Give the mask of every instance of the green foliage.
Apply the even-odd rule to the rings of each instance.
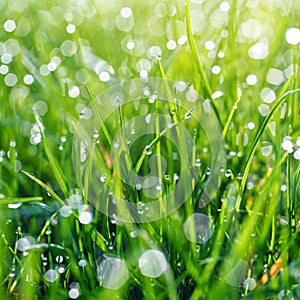
[[[0,268],[0,299],[241,299],[300,299],[300,265],[299,236],[300,227],[299,190],[300,166],[299,29],[292,32],[290,28],[300,28],[300,4],[296,1],[279,0],[265,1],[245,0],[217,1],[125,1],[68,1],[5,0],[0,2],[0,97],[0,252],[2,260]],[[179,209],[167,216],[150,222],[136,223],[124,222],[102,212],[99,205],[115,197],[138,206],[138,215],[132,215],[129,208],[119,212],[125,218],[129,217],[137,221],[145,212],[152,195],[144,195],[139,187],[126,183],[120,173],[131,170],[145,179],[155,169],[163,191],[157,190],[162,216],[168,207],[162,205],[162,198],[175,188],[182,169],[198,173],[184,187],[192,186],[193,192]],[[101,105],[98,95],[114,93],[114,86],[136,78],[147,81],[149,77],[161,77],[166,93],[166,101],[149,101],[153,93],[124,106],[119,94],[115,97],[117,110],[106,118],[110,108]],[[193,116],[193,111],[201,110],[205,103],[212,110],[221,126],[226,152],[226,161],[222,170],[210,170],[210,158],[221,149],[210,149],[209,140]],[[153,132],[129,147],[125,126],[133,117],[163,114],[170,113],[171,125],[155,120]],[[84,152],[95,161],[74,166],[74,159],[82,161],[82,153],[74,151],[77,123],[85,120],[89,108],[94,109],[101,127],[79,132],[84,137],[92,134],[94,143]],[[200,95],[197,99],[188,110],[180,106],[180,94],[172,89],[168,80],[184,83],[186,89]],[[182,145],[191,161],[176,157],[176,143],[168,141],[164,134],[173,127],[177,143]],[[205,187],[214,172],[224,172],[222,179],[214,193],[206,195]],[[113,153],[114,137],[120,131],[121,147]],[[180,134],[181,125],[194,140],[191,145]],[[155,158],[153,166],[147,152],[147,145]],[[198,202],[204,197],[208,203],[202,207]]]

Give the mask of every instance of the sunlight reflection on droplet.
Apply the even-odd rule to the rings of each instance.
[[[11,54],[9,53],[4,53],[1,57],[1,62],[5,64],[10,64],[12,62],[13,58]]]
[[[221,70],[220,66],[216,65],[215,64],[212,68],[212,73],[216,75],[218,75],[221,71]]]
[[[110,74],[106,71],[102,71],[99,75],[99,77],[100,81],[105,82],[109,81],[110,79]]]
[[[271,84],[278,85],[279,85],[284,82],[285,79],[283,71],[274,68],[270,68],[267,74],[267,82]]]
[[[142,274],[145,276],[152,278],[156,278],[163,274],[166,270],[168,265],[166,259],[164,255],[161,251],[155,250],[147,250],[147,251],[143,253],[141,257],[139,259],[139,268]]]
[[[93,220],[93,213],[92,208],[88,205],[81,205],[78,210],[79,214],[79,222],[82,224],[90,224]]]
[[[4,65],[1,65],[0,68],[0,74],[5,75],[7,74],[9,70],[8,66]]]
[[[8,208],[12,209],[16,209],[22,206],[22,205],[21,201],[20,203],[14,203],[8,204]]]
[[[293,155],[296,160],[300,160],[300,148],[298,149],[294,152],[294,155]]]
[[[76,43],[70,40],[65,40],[60,47],[61,53],[65,56],[69,57],[73,56],[76,52],[77,51],[77,47]]]
[[[288,44],[295,45],[297,45],[300,41],[300,29],[298,28],[290,28],[286,31],[285,36],[286,40]]]
[[[258,109],[261,115],[262,116],[266,116],[268,115],[270,111],[270,107],[266,104],[263,104],[259,105]]]
[[[120,13],[123,18],[128,18],[132,16],[132,12],[131,8],[127,7],[124,7],[122,8]]]
[[[28,74],[26,74],[23,79],[24,83],[28,85],[31,85],[34,81],[34,77],[32,75]]]
[[[74,24],[68,24],[66,28],[67,33],[72,34],[76,31],[76,28]]]
[[[8,73],[5,77],[4,80],[5,84],[10,87],[12,87],[16,85],[18,80],[18,79],[16,75],[12,73]]]
[[[250,121],[247,125],[248,129],[253,130],[255,127],[255,123],[251,122]]]
[[[74,209],[79,209],[80,206],[82,202],[82,196],[77,194],[72,194],[68,199],[67,201],[69,205],[70,206]]]
[[[9,20],[5,21],[5,22],[3,26],[5,31],[8,32],[13,32],[16,28],[16,24],[14,20]]]
[[[101,284],[106,288],[111,289],[118,289],[124,285],[128,279],[129,275],[129,273],[126,264],[121,259],[112,257],[105,257],[103,261],[100,264],[97,269],[97,275]]]
[[[262,100],[266,103],[272,103],[276,98],[275,92],[272,89],[268,88],[263,88],[260,94]]]
[[[205,44],[205,48],[210,51],[214,49],[215,47],[215,43],[212,41],[207,41]]]
[[[178,44],[181,45],[185,44],[186,43],[188,39],[186,35],[182,35],[177,41]]]
[[[73,86],[69,89],[68,94],[71,98],[77,98],[80,94],[80,90],[78,86]]]
[[[263,40],[263,41],[258,42],[251,47],[248,52],[249,56],[254,59],[258,59],[262,60],[262,59],[266,58],[269,53],[269,45],[267,40]]]
[[[189,241],[201,244],[204,244],[210,239],[214,232],[214,225],[211,219],[211,218],[204,214],[200,213],[194,213],[186,220],[183,226],[186,237]]]
[[[211,97],[213,100],[221,97],[222,95],[223,97],[223,92],[221,91],[215,91],[211,96]]]
[[[228,2],[224,1],[220,4],[220,9],[224,12],[225,12],[229,11],[230,7],[230,4]]]
[[[289,221],[288,217],[284,216],[283,216],[281,217],[280,218],[280,224],[283,226],[288,226],[289,225]]]
[[[150,46],[149,53],[151,56],[156,58],[157,56],[161,55],[161,48],[158,46],[152,46],[151,48]]]
[[[292,141],[287,137],[285,137],[285,138],[281,145],[282,149],[289,152],[290,153],[294,152],[293,151],[293,146],[294,148]]]
[[[71,288],[68,294],[70,296],[68,297],[72,299],[76,299],[80,296],[80,292],[79,289],[75,288]]]
[[[272,153],[273,147],[273,145],[269,145],[261,147],[261,152],[263,156],[268,156]]]
[[[81,259],[78,263],[78,264],[80,267],[84,267],[87,266],[87,261],[85,259]]]
[[[257,77],[253,74],[251,74],[247,76],[246,80],[247,84],[252,86],[256,84],[257,82]]]
[[[47,281],[53,283],[51,282],[55,282],[58,278],[58,274],[56,270],[50,269],[45,273],[45,276]]]
[[[72,208],[71,206],[67,206],[65,205],[60,208],[60,213],[62,217],[69,217],[72,213]]]
[[[256,283],[255,279],[251,278],[247,278],[244,282],[244,287],[251,291],[254,289],[255,289],[256,285]]]
[[[32,237],[28,236],[24,238],[20,238],[17,242],[17,249],[22,252],[23,252],[29,249],[31,245],[35,244],[34,243],[34,239]]]
[[[131,50],[134,49],[135,45],[134,41],[128,41],[126,45],[127,49]]]
[[[176,41],[172,40],[169,40],[166,45],[169,50],[174,50],[176,47]]]

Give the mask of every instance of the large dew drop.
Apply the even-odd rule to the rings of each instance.
[[[214,232],[214,225],[211,219],[211,218],[204,214],[200,213],[195,213],[189,217],[185,222],[183,226],[186,237],[189,241],[196,243],[205,244],[210,238]]]
[[[99,280],[105,288],[112,289],[116,290],[123,286],[126,282],[128,280],[129,274],[126,264],[120,259],[111,257],[106,257],[97,268],[97,275]]]
[[[161,251],[155,250],[147,250],[147,251],[143,253],[141,257],[139,259],[139,266],[141,273],[145,276],[152,278],[156,278],[160,276],[166,270],[168,265],[166,259],[164,255]]]
[[[78,218],[80,223],[83,224],[90,224],[93,220],[93,213],[92,208],[88,205],[81,205],[78,210],[79,214],[79,216]]]
[[[31,246],[35,244],[34,238],[30,236],[26,236],[28,237],[20,238],[17,242],[17,249],[22,252],[27,251]]]
[[[46,279],[47,281],[53,283],[51,282],[55,282],[58,278],[58,274],[55,270],[51,269],[49,269],[45,274]]]

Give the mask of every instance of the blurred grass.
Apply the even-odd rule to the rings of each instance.
[[[0,31],[0,102],[0,232],[0,251],[2,259],[0,270],[1,299],[67,299],[74,283],[79,283],[81,299],[221,299],[283,299],[283,293],[289,293],[286,299],[300,298],[299,275],[299,161],[282,149],[283,138],[291,135],[295,152],[299,147],[300,126],[299,117],[299,92],[291,92],[281,101],[282,92],[299,89],[299,45],[289,45],[284,38],[287,28],[300,27],[300,6],[298,1],[191,1],[85,1],[2,1],[0,3],[0,23],[3,29],[6,20],[14,20],[17,27],[13,32]],[[227,154],[226,171],[229,175],[224,177],[215,197],[203,208],[198,208],[198,201],[207,175],[205,153],[193,194],[178,211],[163,219],[147,224],[120,224],[95,209],[93,222],[87,225],[80,223],[78,209],[73,209],[69,217],[62,217],[61,208],[70,205],[70,196],[83,194],[83,204],[89,204],[89,189],[75,179],[72,157],[73,136],[80,112],[101,92],[114,85],[141,76],[141,71],[146,69],[150,77],[165,77],[172,80],[190,82],[204,99],[209,98],[223,128]],[[98,135],[103,147],[95,151],[99,175],[105,175],[108,186],[121,197],[124,192],[128,200],[137,201],[138,193],[126,186],[107,163],[110,146],[106,133],[100,130]],[[118,256],[125,261],[130,274],[128,282],[118,290],[106,289],[97,276],[97,268],[105,256]],[[216,230],[206,244],[196,244],[186,239],[183,227],[185,221],[194,211],[210,215]],[[142,275],[138,267],[138,257],[148,249],[157,249],[163,252],[170,266],[160,277],[151,279]],[[110,135],[115,132],[114,123],[130,120],[133,115],[130,107],[123,107],[105,124]],[[252,59],[248,50],[258,42],[267,43],[268,55],[262,59]],[[155,150],[158,154],[164,152],[170,165],[170,172],[178,167],[173,161],[171,145],[165,145],[158,139]],[[24,252],[18,250],[18,239],[32,237],[39,246]],[[272,84],[267,78],[272,67],[280,71],[284,79],[278,84]],[[276,95],[276,100],[270,104],[262,101],[262,88],[270,88]],[[51,283],[44,277],[48,269],[57,269],[58,279]],[[66,40],[75,42],[77,51],[71,56],[63,45]],[[7,72],[17,75],[18,82],[12,86],[7,85]],[[195,140],[195,147],[202,151],[206,144],[199,133]],[[257,285],[252,291],[243,284],[246,278],[253,278]],[[119,14],[124,6],[131,8],[133,16],[125,18]],[[259,111],[261,104],[267,104],[271,113],[263,116]],[[28,73],[34,76],[34,83],[26,84],[23,79]],[[247,83],[247,77],[253,73],[258,81],[253,85]],[[99,79],[100,72],[108,72],[110,79],[104,82]],[[80,89],[80,95],[73,98],[71,91],[74,85]],[[161,61],[153,52],[153,45],[161,49]],[[66,31],[67,24],[73,24],[76,29],[72,35]],[[264,145],[272,146],[271,153],[267,155],[262,152]],[[164,180],[164,184],[171,190],[176,182]],[[169,50],[166,43],[175,40],[176,48]],[[162,129],[156,126],[156,135],[147,137],[150,143]],[[4,53],[13,55],[10,63],[5,62]],[[214,75],[212,66],[220,66],[220,73]],[[80,259],[87,262],[86,267],[78,267]],[[147,175],[146,160],[140,171]],[[181,122],[191,131],[193,123]],[[127,42],[134,42],[134,49],[128,49]],[[51,61],[56,63],[53,72],[49,70]],[[277,265],[279,270],[275,275],[271,272]],[[289,76],[289,68],[293,68],[294,76]],[[216,99],[213,95],[216,91],[222,92]],[[141,107],[146,111],[147,105],[141,101]],[[135,163],[142,157],[131,157]],[[156,112],[166,108],[156,106]],[[93,179],[86,177],[86,185]],[[237,265],[245,268],[234,269]]]

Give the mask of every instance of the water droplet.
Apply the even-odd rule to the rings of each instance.
[[[136,238],[138,235],[138,231],[134,230],[135,231],[130,232],[130,236],[133,238]]]
[[[298,28],[290,28],[286,31],[285,36],[286,40],[288,44],[295,45],[299,44],[300,40],[300,29]]]
[[[55,282],[58,278],[58,274],[56,270],[50,269],[45,273],[45,276],[47,281],[53,283],[51,282]]]
[[[77,194],[72,194],[68,199],[67,201],[69,205],[70,206],[74,209],[78,209],[82,203],[82,196]]]
[[[76,43],[70,40],[65,40],[60,47],[61,53],[65,56],[70,57],[74,55],[77,51],[77,47]]]
[[[72,208],[71,206],[67,206],[65,205],[60,208],[60,213],[62,217],[69,217],[72,213]]]
[[[255,279],[251,278],[247,278],[244,282],[244,287],[251,291],[254,289],[255,289],[256,285],[256,283]]]
[[[278,294],[278,300],[294,300],[294,296],[292,291],[290,290],[283,290],[285,289],[281,290]]]
[[[285,137],[283,142],[282,142],[281,146],[283,149],[284,150],[289,152],[290,153],[294,152],[293,151],[293,146],[294,148],[292,141],[291,142],[291,137],[287,136],[288,137]]]
[[[13,32],[16,28],[16,24],[14,20],[6,20],[3,26],[5,31],[8,32]]]
[[[198,157],[195,161],[195,165],[196,167],[200,167],[201,166],[201,162],[199,158]]]
[[[69,291],[68,296],[69,294],[69,298],[73,299],[77,299],[80,295],[80,293],[79,289],[75,288],[71,288]]]
[[[267,145],[269,146],[264,146],[261,148],[261,152],[263,156],[268,156],[272,153],[273,147],[273,145]]]
[[[67,33],[72,34],[76,31],[76,26],[73,24],[68,24],[66,28]]]
[[[186,220],[183,226],[186,237],[188,240],[195,243],[204,244],[210,239],[214,232],[214,225],[211,219],[211,218],[204,214],[200,213],[194,213]]]
[[[55,259],[57,263],[62,263],[64,259],[64,257],[60,255],[58,255],[58,257],[57,255]]]
[[[153,103],[156,101],[158,93],[157,92],[156,90],[150,97],[149,96],[148,102],[152,104]]]
[[[191,118],[191,112],[187,112],[184,117],[185,119],[186,120]]]
[[[288,217],[284,216],[283,215],[280,219],[280,224],[283,226],[288,226],[289,225],[289,221]]]
[[[136,132],[134,128],[131,128],[130,133],[132,135],[134,135]]]
[[[151,155],[152,154],[152,150],[150,145],[146,145],[145,150],[144,150],[147,155]]]
[[[148,124],[150,124],[152,115],[150,114],[148,114],[145,118],[145,122]]]
[[[225,178],[226,176],[228,178],[232,176],[232,172],[231,169],[227,169],[225,172],[224,176],[225,174]]]
[[[300,148],[298,149],[294,152],[294,155],[293,155],[296,160],[300,160]]]
[[[59,272],[57,273],[63,274],[65,271],[65,267],[63,266],[59,266],[57,270]]]
[[[31,245],[33,245],[35,242],[33,237],[29,236],[22,238],[20,238],[17,242],[17,248],[18,250],[23,252],[29,249]]]
[[[161,251],[155,250],[147,250],[147,251],[143,253],[138,262],[140,271],[144,276],[152,278],[156,278],[163,274],[166,270],[168,266],[166,259],[164,255]]]
[[[8,204],[8,208],[12,209],[16,209],[22,206],[22,203],[11,203],[13,204]]]
[[[93,212],[91,206],[87,205],[81,205],[78,209],[79,215],[78,219],[81,224],[90,224],[93,220]]]
[[[264,39],[258,42],[252,46],[251,47],[248,51],[248,55],[253,59],[259,59],[261,60],[267,57],[269,53],[269,45],[268,41]]]
[[[78,263],[78,264],[80,267],[84,267],[87,266],[87,261],[85,259],[81,259]]]
[[[177,173],[174,173],[173,177],[174,181],[178,181],[180,177]]]
[[[128,279],[129,277],[129,273],[126,265],[125,262],[118,258],[110,257],[105,257],[105,258],[100,264],[97,269],[97,275],[100,282],[105,288],[114,289],[114,290],[118,289],[124,285]]]

